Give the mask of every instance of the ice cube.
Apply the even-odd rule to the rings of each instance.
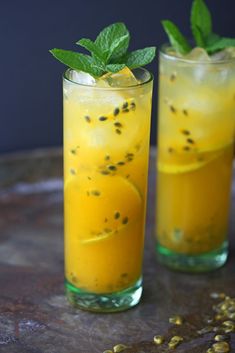
[[[188,54],[184,57],[190,60],[201,62],[205,62],[210,61],[210,57],[206,51],[206,50],[202,48],[196,47]]]
[[[73,70],[72,72],[71,70],[71,79],[75,82],[79,84],[91,86],[95,86],[96,84],[96,79],[89,74],[81,71],[77,71]]]
[[[125,67],[125,68],[118,72],[119,73],[109,74],[105,75],[105,81],[108,82],[109,86],[114,87],[129,87],[138,85],[139,83],[138,81],[132,72],[128,67]]]
[[[219,61],[223,61],[229,59],[231,54],[230,53],[227,49],[221,51],[214,53],[216,54],[211,55],[211,60],[215,62],[216,60],[216,62]],[[235,51],[234,54],[235,56]]]

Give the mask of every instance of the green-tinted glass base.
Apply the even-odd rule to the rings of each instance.
[[[210,252],[199,255],[191,256],[178,253],[172,251],[167,248],[159,244],[158,243],[156,248],[159,261],[160,262],[170,268],[175,270],[187,272],[196,272],[194,273],[206,272],[214,270],[224,265],[227,259],[228,255],[228,245],[227,241],[222,244],[220,248]]]
[[[111,293],[105,294],[98,294],[87,292],[83,290],[77,288],[67,281],[65,281],[66,295],[69,301],[74,307],[90,311],[97,312],[117,312],[126,310],[138,304],[140,300],[142,292],[142,279],[139,279],[133,286],[126,289],[122,291]]]

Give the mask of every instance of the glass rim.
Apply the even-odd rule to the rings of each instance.
[[[164,43],[159,49],[159,55],[164,57],[164,58],[168,60],[181,62],[186,64],[199,65],[219,65],[217,66],[221,65],[233,63],[235,64],[235,57],[233,58],[225,59],[221,60],[209,61],[204,60],[200,61],[193,59],[183,57],[179,57],[175,55],[171,55],[166,53],[166,48],[167,48],[171,47],[170,43]]]
[[[143,72],[148,74],[149,75],[148,79],[147,79],[144,81],[134,85],[127,86],[111,87],[113,86],[107,87],[98,87],[93,85],[85,84],[80,83],[75,81],[68,77],[68,73],[72,71],[78,71],[76,70],[71,68],[67,68],[63,73],[62,78],[66,81],[75,85],[83,87],[90,88],[98,90],[105,90],[103,91],[109,90],[107,91],[114,90],[112,91],[122,90],[135,89],[143,86],[149,84],[147,83],[153,82],[154,78],[153,74],[149,71],[146,69],[142,67],[137,68],[132,70],[140,70]]]

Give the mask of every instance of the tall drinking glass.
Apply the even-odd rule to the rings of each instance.
[[[167,47],[163,47],[160,56],[160,79],[159,106],[157,180],[157,250],[160,261],[175,269],[190,271],[205,271],[217,268],[224,264],[227,258],[228,250],[228,222],[234,142],[235,100],[235,59],[217,60],[213,61],[206,59],[199,61],[181,58],[167,53]]]
[[[65,72],[63,81],[64,97],[64,203],[65,237],[65,268],[67,296],[72,304],[78,307],[93,311],[108,312],[125,310],[139,303],[142,291],[142,261],[144,237],[150,126],[152,86],[152,75],[144,69],[135,69],[134,73],[137,79],[133,85],[123,88],[121,81],[110,82],[110,87],[83,83],[82,78],[74,71],[70,69]]]

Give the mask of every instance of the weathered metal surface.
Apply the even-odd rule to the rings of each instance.
[[[63,283],[63,228],[62,205],[62,167],[61,152],[56,150],[32,152],[16,156],[5,156],[0,159],[0,353],[101,353],[118,343],[124,343],[131,347],[125,350],[126,353],[146,353],[167,352],[166,345],[161,348],[152,343],[153,335],[161,334],[169,338],[174,335],[182,335],[185,340],[175,351],[181,353],[204,353],[212,341],[213,333],[199,337],[195,332],[206,325],[203,321],[206,314],[211,315],[214,301],[208,296],[212,291],[225,292],[231,296],[235,296],[235,244],[234,237],[235,223],[231,216],[231,245],[230,258],[225,267],[213,273],[201,275],[193,275],[171,272],[159,265],[155,259],[152,235],[154,234],[154,157],[151,156],[148,212],[144,269],[144,294],[140,305],[126,312],[114,314],[96,314],[75,310],[68,305],[64,296]],[[176,327],[168,323],[168,318],[176,313],[185,317],[185,324]],[[235,352],[235,339],[233,335],[231,342],[232,352]],[[235,196],[231,215],[234,214]]]

